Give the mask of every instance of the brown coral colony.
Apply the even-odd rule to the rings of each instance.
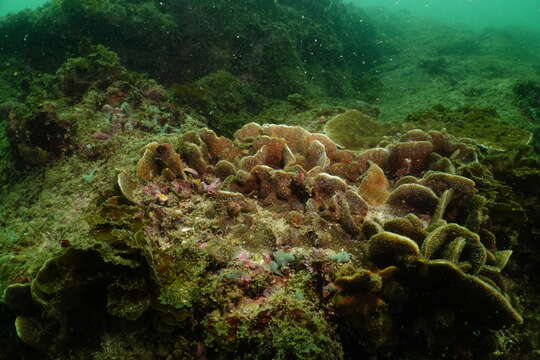
[[[226,209],[225,215],[233,219],[244,212],[265,210],[288,223],[287,238],[277,240],[275,246],[302,246],[308,243],[308,232],[319,236],[318,246],[353,254],[356,263],[367,275],[340,278],[335,284],[340,291],[334,303],[338,312],[362,316],[354,306],[367,297],[392,304],[392,296],[384,291],[385,284],[392,279],[415,288],[414,281],[423,282],[423,288],[432,286],[445,301],[469,318],[490,328],[496,329],[523,321],[504,294],[505,288],[501,273],[512,251],[495,249],[492,233],[481,222],[478,229],[469,229],[466,223],[468,206],[477,192],[474,181],[456,174],[460,165],[476,161],[475,146],[463,143],[444,132],[413,130],[378,147],[358,151],[342,150],[327,135],[310,132],[300,127],[280,125],[260,125],[251,122],[236,132],[233,140],[222,137],[207,129],[182,135],[176,150],[171,144],[150,143],[143,150],[137,168],[140,184],[120,187],[131,202],[144,203],[144,188],[151,182],[184,182],[182,186],[200,190],[201,195],[215,196]],[[375,276],[379,280],[377,290],[364,283]],[[472,295],[475,308],[471,309],[466,296],[455,296],[460,293]],[[123,172],[119,184],[131,183]]]

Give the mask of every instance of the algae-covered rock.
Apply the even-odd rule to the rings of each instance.
[[[406,128],[420,128],[428,130],[439,130],[444,129],[456,136],[472,138],[477,142],[493,149],[506,150],[522,145],[531,143],[533,133],[503,121],[494,108],[481,108],[469,106],[454,109],[450,109],[442,105],[437,105],[430,109],[418,111],[408,115],[403,126]]]
[[[81,98],[91,87],[97,89],[104,90],[115,81],[122,79],[127,80],[128,73],[125,68],[121,65],[117,54],[101,45],[97,45],[89,49],[89,53],[83,57],[70,58],[58,69],[57,74],[59,81],[59,87],[65,95],[75,99]]]
[[[382,59],[381,44],[376,43],[376,30],[366,13],[359,8],[326,0],[318,2],[272,2],[258,0],[244,4],[240,3],[204,0],[194,3],[187,1],[156,3],[145,1],[121,1],[117,0],[89,1],[61,0],[44,4],[41,8],[8,16],[0,22],[0,31],[6,35],[1,41],[0,46],[8,52],[18,53],[31,67],[51,73],[72,54],[86,55],[91,44],[102,44],[114,50],[132,71],[147,73],[168,83],[192,82],[211,73],[224,70],[243,77],[270,96],[283,98],[297,92],[327,93],[336,96],[353,93],[361,89],[363,72]],[[85,83],[67,81],[71,93],[79,93]],[[72,34],[64,29],[77,28],[85,24],[83,33]],[[107,67],[89,68],[86,74],[99,73]],[[85,64],[73,64],[83,73]],[[28,41],[20,41],[20,34],[27,34]],[[220,96],[227,99],[231,94],[225,93]]]
[[[29,165],[43,166],[76,153],[83,159],[95,161],[99,158],[105,158],[111,153],[119,135],[131,132],[135,129],[147,131],[162,131],[179,125],[185,118],[172,103],[165,105],[166,97],[163,90],[155,82],[126,70],[120,63],[117,55],[103,46],[91,46],[85,56],[70,58],[52,75],[37,74],[29,82],[26,96],[22,97],[15,102],[2,105],[2,113],[16,169],[22,169]]]
[[[305,289],[287,287],[267,296],[256,299],[248,299],[241,301],[226,312],[222,313],[215,311],[209,314],[203,321],[207,335],[205,342],[209,356],[218,359],[225,359],[233,357],[245,348],[250,348],[254,359],[269,359],[273,358],[290,359],[343,359],[343,349],[336,337],[335,328],[316,310],[318,305]],[[291,282],[296,284],[298,279],[293,277]]]
[[[174,98],[177,103],[193,108],[200,112],[203,116],[207,117],[209,126],[223,134],[230,135],[239,128],[250,121],[252,117],[260,112],[266,100],[264,96],[257,92],[251,83],[244,81],[230,73],[225,71],[217,71],[201,78],[191,85],[176,84],[171,87],[171,91]]]
[[[11,142],[14,146],[15,153],[25,162],[32,165],[43,165],[51,160],[62,156],[70,150],[71,142],[70,138],[73,133],[73,124],[67,119],[63,117],[59,108],[61,104],[51,101],[46,101],[34,106],[30,111],[20,111],[16,108],[11,111],[9,115],[12,120],[8,132]]]

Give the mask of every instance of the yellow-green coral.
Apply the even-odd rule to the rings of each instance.
[[[357,110],[347,110],[347,111],[334,117],[327,122],[325,126],[325,132],[334,142],[346,148],[357,150],[373,147],[379,143],[384,136],[393,135],[397,129],[391,124],[383,124],[376,119]]]

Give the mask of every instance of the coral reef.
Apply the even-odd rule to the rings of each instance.
[[[59,359],[194,359],[430,359],[533,360],[540,352],[540,292],[536,279],[540,269],[540,211],[537,103],[538,83],[529,75],[538,62],[535,45],[526,50],[518,36],[493,30],[472,35],[418,22],[409,16],[400,21],[387,12],[365,12],[340,0],[175,0],[54,0],[39,8],[0,18],[0,95],[0,349],[0,360]],[[521,129],[518,109],[528,122]]]
[[[101,196],[86,217],[91,230],[84,245],[71,245],[44,264],[30,283],[13,284],[5,290],[4,301],[16,315],[15,328],[21,342],[52,357],[65,356],[67,347],[75,358],[100,344],[102,353],[113,352],[122,328],[131,338],[150,333],[136,351],[159,345],[162,355],[183,354],[184,358],[224,358],[285,359],[341,359],[354,353],[398,355],[407,346],[409,353],[442,355],[466,351],[475,354],[500,350],[504,343],[482,350],[469,341],[473,334],[484,342],[492,341],[500,329],[523,321],[506,294],[509,287],[502,272],[513,251],[498,248],[485,203],[480,201],[475,181],[457,173],[478,163],[477,146],[438,131],[413,130],[398,136],[389,136],[361,152],[340,149],[328,136],[292,126],[248,124],[239,129],[231,140],[207,129],[185,133],[166,142],[146,144],[136,165],[118,173],[117,188]]]

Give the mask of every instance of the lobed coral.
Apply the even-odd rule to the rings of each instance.
[[[471,206],[478,198],[475,182],[456,173],[456,167],[478,163],[475,147],[469,143],[463,143],[442,132],[413,130],[397,138],[384,140],[385,146],[358,152],[340,149],[326,135],[311,133],[301,128],[277,125],[261,126],[253,123],[242,127],[231,141],[208,130],[183,135],[178,148],[187,165],[197,170],[197,175],[191,181],[213,182],[217,180],[221,185],[216,197],[225,198],[223,214],[241,223],[248,217],[252,222],[266,215],[272,217],[273,229],[269,239],[254,246],[257,241],[249,238],[240,245],[259,252],[275,246],[289,248],[309,248],[314,246],[354,254],[359,266],[373,266],[382,270],[390,266],[396,267],[392,273],[404,287],[414,288],[418,279],[424,291],[448,294],[449,304],[464,321],[474,321],[480,326],[496,329],[523,321],[504,294],[505,286],[501,273],[512,251],[496,249],[493,233],[481,226],[488,217],[481,203],[476,208],[477,214],[474,232],[463,226],[471,223]],[[475,300],[471,306],[455,293],[471,293]],[[232,237],[247,231],[251,225],[237,224]],[[447,286],[441,286],[442,277],[453,278]],[[340,311],[340,301],[335,308]]]
[[[85,321],[64,302],[77,298],[76,304],[86,306],[81,294],[93,293],[93,308],[103,307],[106,318],[83,327],[103,340],[115,338],[113,323],[126,320],[138,323],[152,318],[149,331],[182,339],[185,355],[222,359],[244,354],[248,358],[318,359],[341,358],[359,351],[366,354],[398,353],[410,340],[418,344],[418,353],[448,351],[448,336],[465,341],[475,331],[488,338],[494,331],[523,321],[506,296],[507,284],[501,273],[513,252],[496,248],[496,237],[490,230],[485,202],[481,201],[474,181],[457,173],[459,169],[477,163],[476,148],[443,132],[414,130],[400,136],[389,136],[372,148],[358,152],[340,149],[329,137],[298,127],[249,123],[236,132],[232,141],[207,129],[184,134],[169,143],[152,142],[143,148],[136,168],[119,172],[117,184],[123,198],[110,193],[89,218],[93,228],[93,248],[81,250],[73,249],[45,264],[30,286],[21,292],[16,285],[7,289],[5,299],[21,296],[33,306],[29,314],[8,302],[16,314],[20,340],[48,354],[61,355],[61,345],[74,347],[72,326]],[[51,333],[35,316],[41,312],[60,332],[62,340],[34,335]],[[88,277],[88,269],[98,269],[96,277]]]

